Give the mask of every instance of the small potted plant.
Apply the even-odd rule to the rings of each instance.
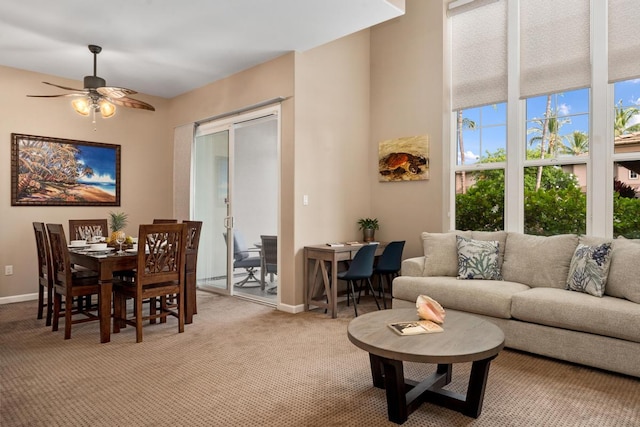
[[[375,230],[379,230],[379,224],[377,218],[360,218],[357,223],[362,231],[363,229],[363,242],[369,242],[374,241]]]

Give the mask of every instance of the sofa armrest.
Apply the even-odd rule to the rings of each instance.
[[[401,268],[401,275],[404,276],[420,277],[423,276],[425,256],[418,257],[408,258],[402,261]]]

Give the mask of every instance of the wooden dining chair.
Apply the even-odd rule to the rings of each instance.
[[[181,222],[187,226],[186,250],[185,261],[185,281],[184,298],[185,304],[184,311],[186,324],[191,324],[193,320],[193,315],[197,313],[197,306],[196,291],[197,279],[196,275],[197,271],[197,259],[202,223],[201,221],[192,221],[184,220]],[[176,295],[167,296],[167,305],[172,308],[176,308]],[[151,314],[158,309],[156,298],[151,298]],[[161,319],[161,323],[166,321],[166,317]]]
[[[71,264],[65,234],[61,224],[46,224],[51,248],[51,271],[53,290],[53,309],[52,330],[57,332],[60,314],[62,310],[62,300],[64,296],[65,339],[70,339],[72,324],[82,323],[90,321],[99,321],[99,316],[93,312],[98,310],[100,287],[97,274],[87,276],[74,274]],[[78,304],[74,307],[73,302],[74,298],[80,299],[87,296],[89,301],[93,295],[98,295],[98,304]],[[84,317],[72,318],[76,315],[81,315]]]
[[[196,277],[199,244],[202,225],[202,221],[191,221],[183,220],[183,224],[187,226],[187,234],[185,276],[186,276],[185,287],[185,292],[186,296],[185,301],[187,306],[186,315],[186,319],[187,323],[192,323],[192,314],[197,314],[197,301],[196,297],[197,275]]]
[[[45,307],[46,309],[46,326],[51,326],[53,297],[53,284],[51,270],[51,258],[50,247],[46,230],[44,223],[38,222],[32,222],[36,241],[38,268],[38,305],[37,318],[42,320]],[[47,295],[46,303],[44,298],[45,290]]]
[[[170,315],[178,318],[178,327],[181,334],[184,330],[184,312],[185,260],[186,253],[187,229],[187,224],[140,224],[138,236],[138,258],[134,281],[114,279],[114,308],[113,333],[119,333],[122,323],[131,325],[136,327],[136,342],[142,342],[142,328],[144,320],[163,319]],[[159,298],[160,302],[158,310],[149,309],[148,315],[143,314],[143,301]],[[126,298],[132,298],[134,302],[133,317],[127,318]],[[176,308],[170,307],[167,303],[167,295],[177,295]]]
[[[94,237],[102,237],[109,238],[109,232],[107,219],[77,219],[75,220],[69,219],[69,232],[71,240],[83,240],[92,241]]]
[[[153,219],[153,224],[173,223],[177,223],[179,221],[176,219]]]

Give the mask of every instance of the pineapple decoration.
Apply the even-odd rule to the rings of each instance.
[[[111,233],[108,242],[115,246],[118,232],[123,231],[127,224],[128,219],[128,215],[123,212],[117,213],[111,212],[109,213],[111,224]]]

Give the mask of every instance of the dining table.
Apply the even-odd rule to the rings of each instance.
[[[137,252],[129,248],[121,253],[110,248],[104,251],[93,251],[83,247],[74,248],[69,246],[70,263],[98,272],[100,285],[99,306],[100,340],[102,344],[110,341],[112,296],[113,290],[113,278],[114,272],[132,270],[137,269]],[[192,250],[187,250],[185,272],[184,303],[184,314],[185,324],[191,324],[196,310],[196,279],[195,274],[197,253]]]
[[[100,334],[100,343],[106,343],[110,341],[111,323],[111,315],[113,283],[113,273],[119,271],[134,270],[137,266],[137,253],[132,251],[124,251],[122,254],[115,251],[90,251],[85,248],[74,248],[70,247],[69,252],[70,260],[72,264],[81,266],[98,272],[100,288],[98,316],[99,314]]]

